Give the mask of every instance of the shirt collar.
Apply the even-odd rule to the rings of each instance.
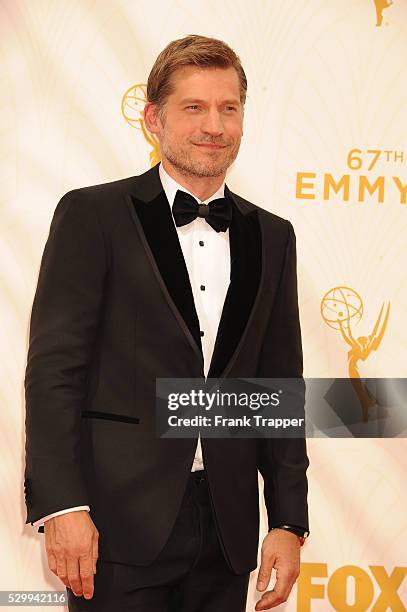
[[[176,193],[178,189],[190,194],[201,203],[207,204],[214,199],[224,197],[225,180],[216,192],[209,197],[203,202],[183,186],[176,182],[166,171],[161,162],[159,165],[159,174],[162,185],[169,203],[172,208]]]

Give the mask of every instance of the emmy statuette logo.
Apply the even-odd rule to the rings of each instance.
[[[388,8],[393,4],[393,0],[387,1],[389,0],[374,0],[375,7],[376,11],[376,24],[377,28],[382,26],[383,18],[383,11]]]
[[[363,313],[363,303],[359,294],[353,288],[342,286],[331,288],[324,296],[321,302],[321,316],[328,326],[340,332],[342,338],[350,348],[348,352],[348,372],[351,383],[360,403],[363,421],[367,423],[369,409],[377,403],[376,399],[363,383],[359,373],[359,362],[367,359],[373,350],[377,350],[383,338],[388,321],[390,309],[390,302],[384,313],[384,302],[381,308],[372,331],[368,336],[355,336],[351,329],[361,320]]]
[[[159,144],[157,138],[146,129],[144,118],[144,106],[147,100],[146,84],[137,84],[130,87],[125,93],[122,98],[121,109],[123,116],[128,124],[132,127],[141,131],[145,139],[152,149],[149,155],[151,168],[160,162],[160,157]]]

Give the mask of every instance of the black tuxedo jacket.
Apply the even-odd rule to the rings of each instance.
[[[26,456],[25,489],[28,523],[61,509],[88,504],[100,534],[99,559],[146,566],[158,556],[170,533],[180,507],[196,449],[197,439],[159,439],[155,432],[155,377],[203,378],[203,358],[199,326],[186,265],[156,166],[140,176],[70,191],[62,197],[54,213],[42,260],[31,316],[28,356],[25,377],[26,411]],[[297,294],[295,235],[291,223],[243,199],[226,188],[226,194],[232,199],[233,216],[230,228],[231,274],[208,377],[302,377],[302,353]],[[258,470],[262,473],[269,528],[285,523],[308,529],[306,470],[308,466],[305,439],[217,439],[201,438],[203,455],[212,502],[224,552],[235,573],[253,571],[257,563],[259,529]]]

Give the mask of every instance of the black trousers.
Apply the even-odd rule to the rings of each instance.
[[[67,589],[69,612],[93,611],[99,612],[244,612],[246,608],[249,574],[236,575],[231,569],[222,551],[215,524],[205,471],[191,472],[185,495],[173,529],[167,542],[156,560],[150,566],[137,566],[98,561],[93,599],[87,600],[83,596],[77,598],[71,590]]]

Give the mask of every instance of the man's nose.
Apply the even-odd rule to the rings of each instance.
[[[220,113],[217,111],[208,111],[205,115],[202,121],[201,126],[202,131],[209,134],[213,135],[213,136],[222,134],[224,130],[223,123]]]

